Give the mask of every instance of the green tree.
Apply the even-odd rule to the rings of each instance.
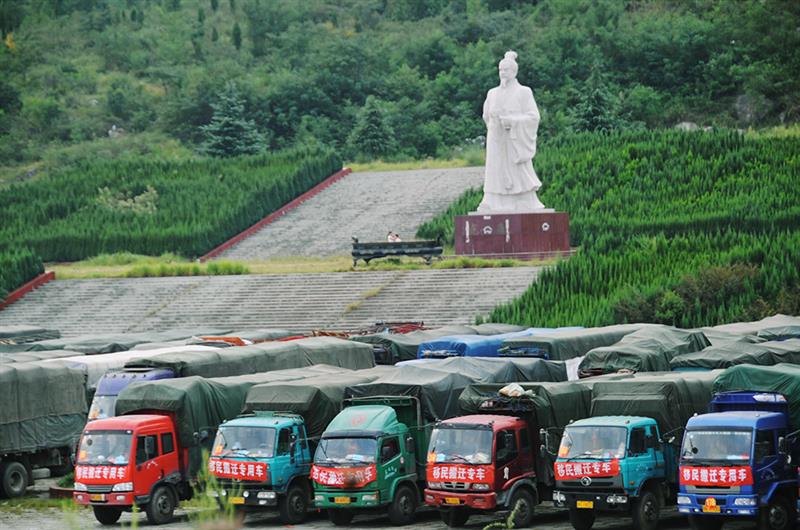
[[[580,94],[578,103],[574,111],[576,129],[588,131],[609,131],[615,129],[621,124],[617,114],[618,100],[609,89],[606,81],[600,70],[600,66],[596,64],[593,68],[584,88]]]
[[[234,24],[232,36],[233,43],[236,49],[239,50],[241,49],[242,41],[242,32],[238,22]]]
[[[203,145],[203,150],[208,154],[215,157],[226,157],[256,154],[264,150],[264,141],[262,136],[257,130],[254,122],[245,118],[245,103],[234,82],[229,80],[219,95],[217,103],[212,103],[213,115],[210,123],[201,127],[206,139]]]
[[[201,7],[198,11],[198,22],[201,26],[204,22],[206,17],[205,18],[205,13],[203,9]]]
[[[212,11],[216,12],[219,6],[219,1],[217,0],[211,0],[210,4],[211,6]]]
[[[353,152],[372,158],[393,154],[396,150],[396,145],[394,132],[386,119],[379,100],[370,95],[358,114],[355,126],[348,139],[349,146]]]
[[[218,32],[216,28],[217,27],[212,27],[212,31],[211,38],[212,42],[217,42],[219,38]]]

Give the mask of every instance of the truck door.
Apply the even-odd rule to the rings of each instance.
[[[756,432],[753,456],[754,477],[767,477],[771,476],[777,479],[785,475],[781,465],[777,450],[776,438],[777,434],[775,430],[763,430],[759,429]],[[758,489],[758,493],[762,495],[766,494],[773,481],[767,480],[762,480],[757,483]]]
[[[392,479],[403,473],[404,469],[402,466],[399,458],[401,454],[399,437],[394,436],[383,439],[380,449],[380,464],[383,469],[387,480]]]
[[[645,427],[637,427],[630,431],[628,447],[627,463],[630,474],[627,481],[635,481],[635,487],[638,489],[643,480],[653,475],[656,464],[652,448],[647,448],[647,432]]]
[[[160,454],[159,447],[159,437],[158,433],[141,433],[136,436],[135,443],[135,476],[134,483],[137,493],[144,494],[149,494],[153,485],[164,477],[166,473],[163,467],[163,462],[159,458]]]
[[[291,461],[291,457],[290,450],[291,446],[290,427],[282,427],[278,433],[277,443],[275,451],[274,465],[270,469],[273,486],[281,486],[285,484],[290,470],[294,465]]]
[[[534,455],[529,431],[527,427],[523,427],[519,432],[520,451],[519,456],[519,468],[521,472],[528,472],[534,470]]]
[[[509,479],[519,475],[519,454],[517,442],[517,431],[506,429],[498,432],[496,438],[496,468],[495,475],[498,486],[498,490],[503,489],[503,486]]]

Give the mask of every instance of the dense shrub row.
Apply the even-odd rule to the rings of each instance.
[[[10,251],[4,251],[0,252],[0,302],[5,299],[9,292],[15,289],[43,272],[44,268],[41,259],[28,249],[17,249]]]
[[[649,131],[612,134],[581,134],[542,146],[534,164],[544,184],[541,195],[545,205],[570,213],[572,244],[582,248],[576,256],[543,274],[519,300],[497,308],[490,316],[491,320],[536,325],[602,325],[617,322],[646,320],[686,326],[708,325],[726,321],[757,318],[771,312],[800,312],[800,249],[800,138],[755,138],[731,132],[691,133]],[[482,193],[474,189],[460,198],[448,212],[420,228],[419,237],[431,238],[440,235],[452,242],[452,216],[476,209]]]
[[[326,150],[294,149],[276,153],[222,160],[208,159],[177,162],[140,159],[123,162],[85,162],[74,168],[34,181],[13,186],[0,192],[0,248],[29,247],[45,261],[73,261],[104,253],[124,251],[151,256],[173,251],[189,258],[202,255],[320,182],[341,167],[341,161],[334,152]]]

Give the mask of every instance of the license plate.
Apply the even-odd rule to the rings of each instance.
[[[334,503],[337,504],[349,504],[350,502],[350,497],[335,497],[334,499]]]
[[[105,501],[106,499],[105,495],[103,494],[94,494],[90,495],[90,500],[93,501]]]
[[[704,505],[702,509],[703,512],[708,513],[720,513],[722,507],[718,506],[714,505],[715,506]]]
[[[593,501],[577,501],[577,508],[582,509],[592,509],[593,507]]]
[[[230,504],[234,504],[238,505],[246,503],[244,497],[230,497],[230,501],[229,499]]]
[[[460,500],[458,498],[450,497],[446,497],[445,499],[445,503],[450,504],[460,504]]]

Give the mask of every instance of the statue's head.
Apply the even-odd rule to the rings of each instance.
[[[498,69],[499,71],[499,76],[502,81],[506,82],[517,77],[516,76],[518,71],[518,66],[516,61],[517,53],[513,51],[507,51],[504,56],[504,58],[500,61]]]

